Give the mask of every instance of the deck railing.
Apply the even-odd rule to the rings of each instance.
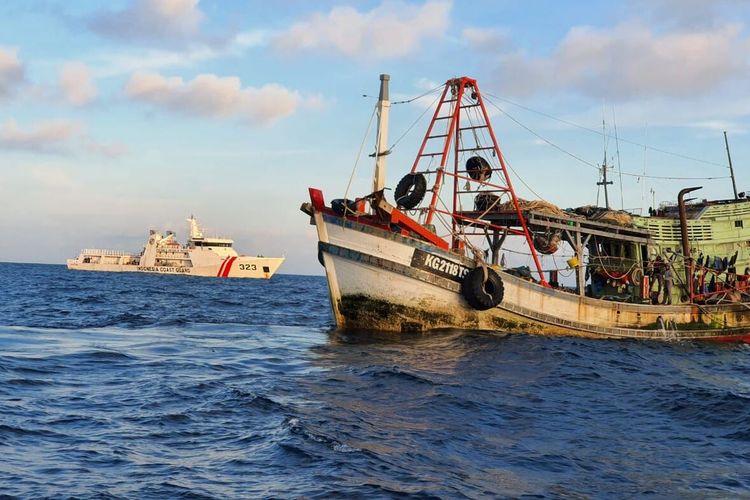
[[[124,256],[133,255],[131,253],[127,252],[111,250],[101,249],[84,249],[81,253],[85,255],[96,256],[102,255],[103,256],[111,256],[120,257]]]

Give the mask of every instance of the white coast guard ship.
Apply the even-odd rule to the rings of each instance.
[[[187,220],[190,226],[190,236],[186,245],[182,245],[177,241],[173,232],[169,231],[164,235],[151,229],[148,241],[140,254],[98,249],[83,249],[77,258],[67,260],[68,269],[77,270],[119,272],[140,272],[232,278],[259,278],[270,279],[283,262],[284,258],[257,257],[238,255],[233,246],[233,240],[224,238],[205,237],[196,219],[192,216]]]

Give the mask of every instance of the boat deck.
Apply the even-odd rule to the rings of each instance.
[[[620,240],[644,244],[650,243],[650,235],[649,230],[590,220],[583,217],[574,215],[568,216],[529,210],[522,212],[525,217],[527,225],[531,231],[543,231],[551,228],[569,231],[573,233],[579,232],[584,236],[590,235],[605,237],[609,239]],[[487,221],[492,224],[508,227],[521,227],[517,212],[493,211],[485,214],[481,211],[464,211],[459,213],[468,219]],[[464,225],[475,227],[479,224],[463,220]]]

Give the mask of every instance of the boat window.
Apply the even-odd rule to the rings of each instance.
[[[737,228],[743,228],[743,220],[737,220],[734,222],[734,226]]]
[[[193,244],[197,247],[212,247],[216,248],[220,247],[224,247],[228,248],[232,246],[231,243],[214,243],[202,241],[194,241]]]

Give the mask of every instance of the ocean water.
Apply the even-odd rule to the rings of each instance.
[[[334,331],[323,277],[279,275],[268,281],[75,272],[61,266],[0,264],[0,496],[27,498],[247,498],[270,497],[317,498],[476,498],[501,497],[578,498],[624,497],[725,498],[750,497],[750,348],[745,345],[592,340],[460,331],[404,335]]]

